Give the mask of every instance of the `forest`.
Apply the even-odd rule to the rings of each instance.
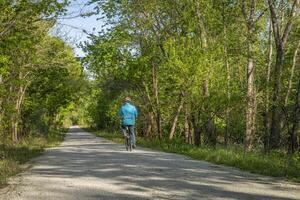
[[[91,41],[81,45],[87,55],[83,60],[92,78],[91,96],[84,110],[86,114],[86,123],[100,129],[119,130],[118,110],[125,96],[131,96],[139,109],[138,134],[144,137],[174,140],[179,139],[196,146],[242,146],[245,151],[260,150],[266,153],[278,150],[292,154],[299,150],[300,84],[299,54],[300,34],[299,0],[242,1],[236,0],[174,0],[137,1],[131,0],[118,1],[108,0],[94,0],[89,3],[97,5],[92,13],[106,18],[106,29],[97,35],[90,35]]]
[[[64,1],[48,0],[36,1],[18,0],[20,1],[0,0],[0,48],[0,186],[7,176],[14,174],[19,171],[18,163],[23,162],[36,155],[51,141],[55,144],[59,139],[63,139],[55,132],[63,127],[63,119],[67,113],[65,109],[69,106],[72,101],[77,98],[77,91],[82,87],[84,80],[84,76],[81,64],[75,57],[72,48],[59,38],[51,35],[50,31],[55,25],[57,16],[62,14],[68,2]]]
[[[0,183],[4,175],[11,173],[13,163],[17,163],[25,157],[31,157],[54,140],[72,124],[76,124],[112,133],[120,131],[119,109],[125,97],[130,96],[138,109],[137,136],[149,142],[172,144],[200,149],[234,149],[244,154],[254,152],[267,156],[273,153],[281,159],[287,155],[293,157],[294,171],[300,178],[300,131],[299,127],[300,119],[300,33],[299,0],[110,0],[90,0],[85,4],[93,6],[93,10],[87,13],[82,13],[82,17],[97,16],[106,23],[97,34],[89,34],[89,41],[79,44],[86,56],[80,59],[76,58],[72,48],[61,38],[51,34],[59,16],[66,16],[66,8],[71,1],[45,0],[36,1],[30,0],[0,0]]]

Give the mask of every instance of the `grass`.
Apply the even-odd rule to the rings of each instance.
[[[47,137],[43,136],[33,136],[22,139],[17,144],[13,145],[4,144],[0,144],[0,187],[5,186],[7,182],[7,178],[16,174],[22,171],[22,165],[32,158],[39,156],[43,152],[45,148],[48,148],[56,146],[62,142],[65,136],[66,130],[59,131],[51,131]]]
[[[144,138],[138,138],[137,145],[140,146],[162,151],[181,154],[185,155],[198,160],[204,160],[212,163],[225,165],[230,166],[254,173],[259,174],[276,177],[282,177],[286,179],[291,181],[300,182],[300,153],[289,156],[281,152],[273,152],[269,154],[264,154],[260,152],[255,152],[245,153],[242,148],[228,148],[220,147],[216,148],[202,147],[196,147],[192,145],[185,144],[184,142],[177,140],[172,141],[166,140],[151,140]],[[106,138],[118,143],[123,143],[123,138],[121,134],[117,133],[111,133],[103,131],[97,131],[94,133],[98,136]]]

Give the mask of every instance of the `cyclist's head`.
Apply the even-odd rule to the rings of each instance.
[[[131,102],[131,98],[127,96],[124,100],[126,102]]]

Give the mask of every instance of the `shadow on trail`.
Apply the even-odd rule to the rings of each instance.
[[[260,179],[255,175],[247,173],[243,173],[237,170],[225,170],[229,169],[222,166],[218,166],[205,162],[197,161],[178,155],[138,149],[130,153],[125,151],[122,145],[115,144],[106,140],[100,139],[77,128],[73,128],[66,137],[66,141],[58,148],[53,149],[37,160],[38,165],[32,169],[31,173],[46,180],[55,177],[78,180],[79,179],[88,180],[88,184],[80,186],[88,189],[82,189],[81,197],[89,199],[214,199],[218,199],[269,200],[293,200],[296,198],[280,197],[276,197],[263,192],[263,190],[260,195],[255,192],[249,191],[252,184],[259,190],[265,188],[269,190],[275,189],[277,186],[272,179]],[[88,188],[89,184],[97,184],[98,194],[90,193]],[[240,190],[238,192],[231,187],[248,187],[246,191]],[[55,192],[67,193],[72,191],[59,190],[59,187]],[[54,183],[49,182],[47,187],[52,188]],[[149,192],[150,196],[142,196],[141,194]],[[108,187],[102,187],[103,184],[111,185]],[[123,188],[121,191],[116,188]]]

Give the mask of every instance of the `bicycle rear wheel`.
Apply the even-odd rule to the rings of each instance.
[[[132,147],[131,138],[130,136],[128,139],[128,145],[129,151],[132,151]]]
[[[125,148],[128,152],[129,149],[128,138],[129,137],[125,136],[125,142],[124,142],[125,144]]]
[[[133,147],[132,146],[131,137],[133,137],[129,134],[127,132],[125,136],[124,134],[125,143],[124,141],[125,145],[125,147],[127,151],[132,151]]]

